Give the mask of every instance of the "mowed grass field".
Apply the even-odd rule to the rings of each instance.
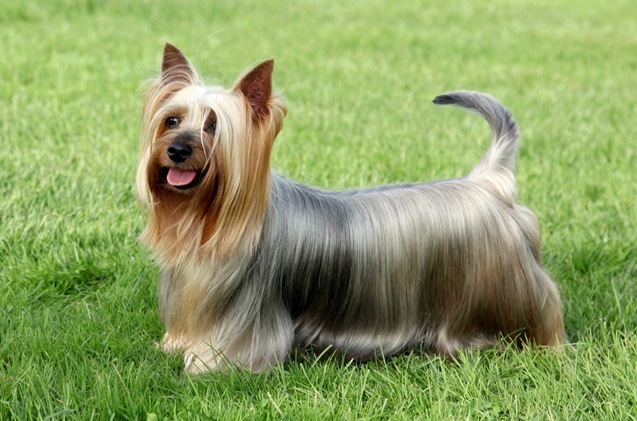
[[[606,2],[566,0],[474,1],[352,0],[343,2],[256,0],[222,1],[4,1],[0,10],[0,419],[292,420],[423,419],[636,419],[637,407],[637,1]],[[164,354],[153,346],[163,333],[155,302],[156,269],[148,252],[136,242],[144,223],[135,198],[134,185],[143,83],[158,72],[164,42],[174,42],[191,58],[210,83],[230,85],[247,66],[269,57],[276,58],[274,86],[284,92],[289,113],[273,154],[273,166],[285,175],[329,189],[460,176],[469,171],[489,145],[489,128],[480,118],[460,110],[434,107],[430,99],[446,90],[467,89],[489,92],[510,107],[521,127],[518,185],[520,201],[536,211],[544,231],[543,261],[561,287],[567,332],[576,349],[561,353],[511,350],[467,352],[453,364],[430,355],[414,354],[366,364],[350,364],[303,354],[261,376],[236,371],[193,377],[183,374],[181,356]]]

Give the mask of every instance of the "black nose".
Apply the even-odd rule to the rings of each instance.
[[[169,145],[167,153],[169,157],[173,162],[178,163],[185,161],[192,153],[191,147],[184,143],[180,142],[173,142]]]

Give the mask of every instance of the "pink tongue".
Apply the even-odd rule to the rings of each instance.
[[[183,186],[187,185],[193,181],[196,176],[196,171],[186,171],[175,168],[170,168],[167,175],[167,180],[170,185],[180,187],[178,186]]]

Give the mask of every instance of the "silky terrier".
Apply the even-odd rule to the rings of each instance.
[[[467,176],[430,182],[398,184],[340,191],[326,191],[286,179],[269,168],[272,147],[287,111],[280,95],[272,91],[273,60],[264,61],[241,75],[230,89],[205,85],[184,54],[169,42],[164,49],[161,75],[153,81],[145,97],[136,185],[140,201],[146,210],[147,224],[140,239],[154,251],[160,268],[158,295],[160,316],[166,331],[160,347],[184,352],[186,370],[192,373],[221,369],[231,364],[256,372],[286,360],[294,346],[361,361],[417,349],[453,357],[458,351],[510,343],[517,348],[525,345],[558,346],[566,342],[559,290],[540,262],[540,228],[535,214],[517,203],[515,177],[518,130],[510,112],[490,95],[462,90],[437,96],[434,104],[455,105],[481,114],[491,126],[492,138],[487,152]]]

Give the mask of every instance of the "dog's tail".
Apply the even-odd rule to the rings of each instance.
[[[504,199],[515,201],[516,195],[515,179],[516,167],[516,156],[518,144],[519,133],[517,124],[509,110],[493,97],[483,93],[467,91],[456,91],[437,96],[433,101],[436,105],[455,105],[478,113],[486,119],[492,129],[492,139],[489,148],[483,157],[470,173],[468,177],[475,177],[484,179],[490,183]]]

